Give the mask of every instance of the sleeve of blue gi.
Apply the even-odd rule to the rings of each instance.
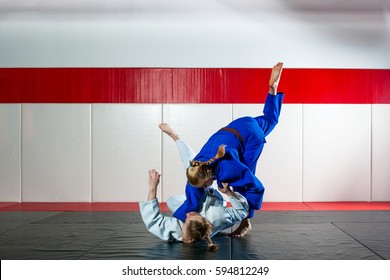
[[[197,188],[192,186],[187,182],[185,193],[186,197],[185,201],[172,215],[183,222],[184,222],[186,218],[186,213],[194,211],[198,212],[199,208],[199,203],[202,198],[204,194],[204,189],[202,188]]]

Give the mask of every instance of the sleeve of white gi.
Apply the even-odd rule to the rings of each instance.
[[[159,238],[165,241],[182,241],[182,229],[183,223],[178,219],[174,217],[168,217],[161,214],[157,199],[152,200],[144,201],[139,202],[141,216],[144,223],[149,232],[153,234]]]

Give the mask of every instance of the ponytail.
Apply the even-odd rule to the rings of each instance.
[[[226,145],[223,144],[218,147],[218,149],[217,154],[212,158],[205,162],[199,161],[190,161],[190,165],[191,167],[198,166],[202,166],[206,165],[207,166],[214,162],[216,160],[223,157],[225,154],[225,149]]]
[[[215,251],[218,249],[218,245],[212,242],[211,238],[210,237],[211,231],[212,233],[213,225],[205,217],[201,216],[201,220],[192,220],[188,222],[186,221],[185,225],[184,226],[182,239],[184,243],[190,243],[201,240],[206,240],[208,244],[208,249],[211,253],[211,251]]]
[[[218,245],[212,242],[211,237],[210,239],[210,235],[208,235],[204,238],[207,240],[208,245],[208,249],[210,252],[215,251],[219,250],[218,249]]]

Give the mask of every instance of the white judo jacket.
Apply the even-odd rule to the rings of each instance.
[[[206,191],[199,205],[199,212],[203,217],[207,218],[214,227],[211,236],[213,236],[219,232],[232,226],[248,216],[248,211],[249,207],[246,198],[235,191],[236,198],[230,196],[230,200],[232,207],[226,207],[226,202],[218,191],[210,187]],[[149,232],[150,232],[159,238],[165,241],[182,241],[182,230],[184,223],[175,217],[166,216],[161,214],[157,198],[153,200],[139,202],[141,216]],[[170,197],[167,202],[169,208],[173,213],[185,200],[185,195],[175,195],[177,196]]]

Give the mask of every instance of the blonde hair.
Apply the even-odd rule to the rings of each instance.
[[[206,240],[208,244],[208,250],[211,251],[215,251],[218,249],[218,245],[212,242],[210,235],[212,231],[213,227],[213,226],[205,217],[201,217],[201,221],[193,220],[189,221],[189,222],[186,228],[186,238],[187,238],[193,241],[197,241],[201,240],[206,239]]]
[[[225,149],[226,145],[221,144],[218,148],[217,154],[212,158],[205,162],[201,161],[190,161],[190,167],[188,167],[186,172],[187,178],[190,184],[194,186],[198,185],[205,180],[210,179],[213,175],[213,171],[209,164],[213,163],[216,159],[222,158],[225,154]]]

